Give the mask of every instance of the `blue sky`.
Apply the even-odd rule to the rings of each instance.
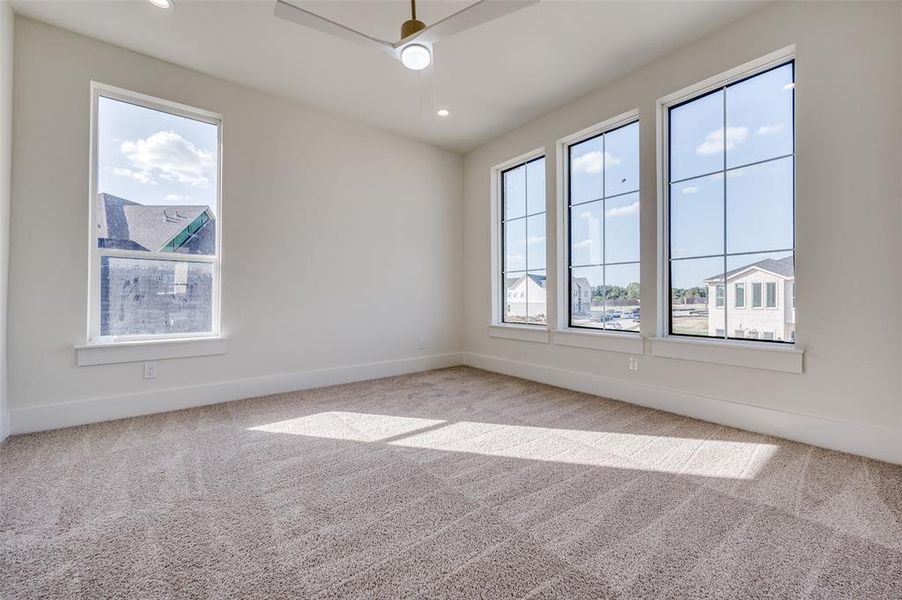
[[[672,286],[679,288],[702,286],[704,279],[723,271],[724,258],[690,258],[714,254],[756,252],[751,256],[734,256],[727,259],[727,270],[769,258],[779,259],[791,253],[774,251],[793,248],[793,158],[789,157],[751,166],[743,166],[793,153],[793,86],[792,65],[786,65],[675,108],[670,113],[671,173],[670,213],[671,256],[691,259],[672,262]],[[725,191],[727,236],[724,240],[724,195]],[[709,174],[725,167],[731,171]],[[724,105],[726,109],[726,128],[724,124]]]
[[[98,192],[116,195],[142,204],[207,205],[216,215],[217,163],[218,137],[215,125],[138,106],[112,99],[101,97],[99,101],[98,118]]]

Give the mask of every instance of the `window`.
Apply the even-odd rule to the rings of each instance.
[[[718,284],[716,287],[716,308],[723,308],[725,305],[725,286],[722,284]]]
[[[210,113],[96,84],[92,86],[94,129],[92,133],[93,176],[91,206],[91,236],[90,337],[92,342],[106,342],[211,336],[218,334],[219,276],[219,177],[220,119]]]
[[[752,283],[752,308],[762,308],[762,290],[761,283]]]
[[[666,244],[670,294],[670,335],[730,338],[729,332],[746,331],[747,314],[733,312],[745,307],[745,285],[736,280],[792,281],[794,275],[794,65],[791,60],[667,106],[665,116],[667,124]],[[791,341],[790,331],[795,327],[778,311],[757,324],[774,333],[774,341]],[[725,309],[720,286],[735,283],[736,300]],[[751,308],[762,308],[762,283],[751,283]],[[776,282],[765,289],[767,306],[776,307]]]
[[[570,304],[569,327],[632,332],[639,332],[640,304],[639,185],[639,122],[634,121],[569,145],[568,199],[569,267]]]
[[[768,282],[766,285],[766,308],[777,308],[777,288],[776,283]]]
[[[502,287],[505,299],[502,314],[502,322],[509,323],[546,325],[546,268],[545,157],[539,157],[501,172],[502,240]]]

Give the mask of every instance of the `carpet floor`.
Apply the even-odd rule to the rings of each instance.
[[[0,598],[23,598],[813,598],[902,599],[902,467],[739,430],[487,372],[462,367],[253,399],[10,438],[0,446]]]

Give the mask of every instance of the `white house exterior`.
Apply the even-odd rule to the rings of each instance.
[[[592,302],[592,287],[587,277],[573,277],[571,280],[571,313],[575,315],[587,315],[591,314]]]
[[[546,275],[525,274],[517,278],[507,278],[506,283],[506,297],[505,320],[515,322],[530,322],[545,323],[547,311],[546,294]]]
[[[726,273],[727,285],[723,286],[723,275],[705,279],[708,289],[708,336],[724,336],[724,327],[728,328],[728,337],[735,338],[781,341],[793,341],[795,333],[794,282],[793,256],[778,260],[766,259]]]

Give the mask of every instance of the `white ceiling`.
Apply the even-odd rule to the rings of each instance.
[[[274,0],[217,1],[213,0],[176,0],[176,10],[159,10],[144,0],[93,1],[77,0],[13,0],[13,8],[20,14],[190,68],[285,97],[441,147],[465,152],[605,83],[758,8],[759,2],[547,0],[434,44],[435,66],[419,74],[405,69],[399,62],[374,50],[273,17]],[[401,22],[409,17],[409,0],[291,0],[298,5],[379,38],[396,41]],[[474,0],[419,0],[417,17],[429,24],[466,6]],[[442,119],[434,114],[438,106],[450,108],[452,116]]]

